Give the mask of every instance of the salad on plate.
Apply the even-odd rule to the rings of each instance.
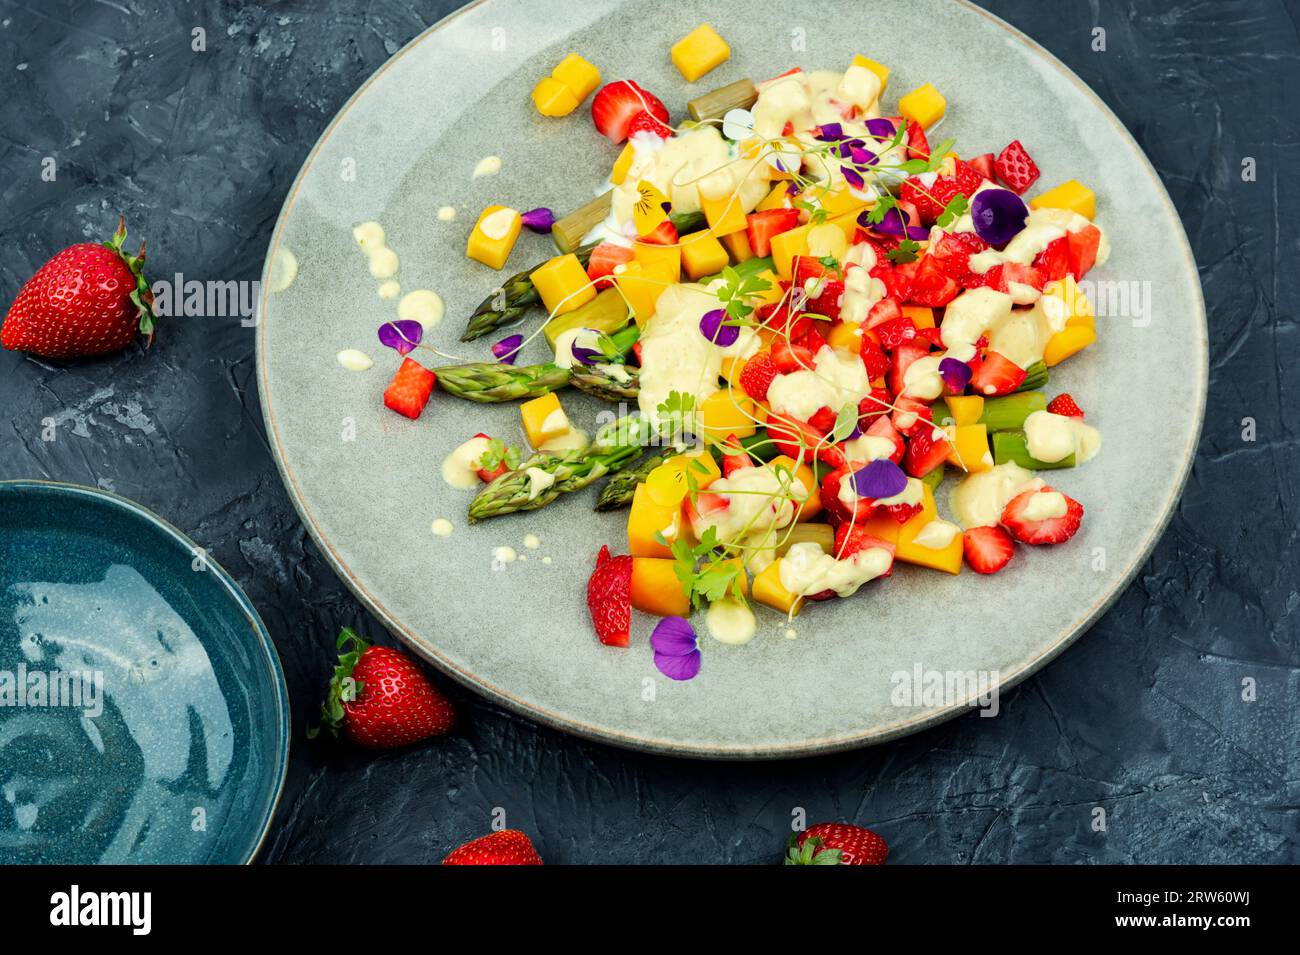
[[[501,282],[472,314],[461,340],[472,341],[523,322],[491,347],[495,360],[429,367],[412,357],[424,334],[419,321],[386,322],[378,336],[404,357],[383,398],[392,411],[419,419],[434,391],[479,403],[518,401],[526,447],[480,431],[442,463],[447,481],[468,491],[471,524],[537,509],[596,483],[595,509],[627,512],[626,538],[600,542],[586,593],[596,637],[610,647],[630,646],[634,610],[661,617],[650,638],[657,668],[677,681],[695,677],[703,661],[694,616],[723,644],[744,644],[757,633],[756,604],[792,619],[812,602],[855,597],[902,563],[950,574],[1000,572],[1021,545],[1064,545],[1081,527],[1084,506],[1067,493],[1068,471],[1097,455],[1102,439],[1073,398],[1050,390],[1050,370],[1096,341],[1094,312],[1079,283],[1110,251],[1089,188],[1074,180],[1039,191],[1040,170],[1017,138],[996,152],[970,153],[937,134],[948,104],[929,83],[893,99],[887,66],[860,55],[842,70],[792,68],[757,82],[743,79],[689,101],[688,118],[675,122],[662,101],[632,79],[602,83],[597,67],[571,53],[532,91],[539,122],[585,122],[573,113],[591,95],[590,120],[609,144],[609,177],[592,203],[559,219],[547,208],[487,207],[468,235],[467,256],[501,271],[523,229],[550,233],[559,254]],[[671,48],[672,62],[692,84],[731,55],[725,40],[704,24]],[[570,386],[612,403],[590,433],[574,425],[562,402]],[[541,336],[555,353],[545,364],[518,364],[524,344]]]

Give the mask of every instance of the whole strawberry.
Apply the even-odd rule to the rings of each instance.
[[[389,648],[372,646],[348,628],[344,628],[336,642],[341,654],[322,709],[322,724],[336,736],[341,729],[348,739],[364,747],[378,749],[396,748],[446,733],[454,723],[454,710],[451,703],[433,686],[425,675],[407,655]]]
[[[141,332],[151,343],[154,331],[153,297],[142,271],[145,258],[144,243],[135,257],[121,249],[126,233],[124,218],[110,241],[101,244],[83,243],[72,246],[55,255],[21,288],[0,328],[0,343],[7,350],[25,351],[47,358],[67,358],[105,354],[123,349]]]
[[[508,829],[495,832],[465,844],[456,849],[443,860],[443,865],[542,865],[543,861],[527,836],[521,831]]]
[[[888,846],[880,836],[868,829],[850,824],[834,823],[822,823],[790,837],[785,865],[884,865],[888,854]]]

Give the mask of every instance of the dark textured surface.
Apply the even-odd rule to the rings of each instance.
[[[899,862],[1300,862],[1300,642],[1296,482],[1300,437],[1291,418],[1300,392],[1297,327],[1300,118],[1288,93],[1300,87],[1300,39],[1290,3],[1042,3],[1022,0],[987,5],[1058,55],[1103,97],[1145,148],[1184,218],[1200,268],[1210,320],[1211,381],[1204,435],[1188,489],[1169,530],[1131,588],[1094,629],[1048,669],[1005,696],[1000,719],[966,717],[892,745],[815,760],[747,765],[695,763],[624,753],[542,729],[449,686],[465,717],[456,737],[379,757],[305,739],[340,624],[377,631],[317,554],[287,500],[266,447],[256,393],[252,331],[233,318],[172,320],[155,348],[92,363],[52,364],[0,352],[0,478],[38,477],[108,487],[158,511],[203,544],[245,587],[278,643],[296,712],[290,778],[263,859],[270,862],[435,862],[459,841],[488,830],[495,810],[530,833],[549,862],[770,861],[778,856],[794,813],[862,822],[881,831]],[[328,0],[258,6],[144,0],[79,4],[0,1],[0,294],[6,303],[46,257],[70,242],[109,234],[120,210],[151,245],[154,278],[181,272],[190,278],[255,280],[285,190],[317,135],[353,90],[393,52],[457,3]],[[207,52],[191,50],[193,28],[206,30]],[[1093,51],[1093,26],[1106,28],[1106,52]],[[57,161],[57,180],[41,180],[43,158]],[[1092,829],[1095,807],[1107,810],[1106,832]],[[1244,158],[1255,160],[1257,181],[1242,181]],[[42,441],[42,419],[57,421],[54,441]],[[1258,698],[1241,699],[1248,677]]]

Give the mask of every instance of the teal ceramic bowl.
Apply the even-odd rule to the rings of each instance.
[[[264,838],[283,785],[288,756],[289,704],[280,662],[263,622],[236,583],[181,532],[139,505],[109,493],[71,485],[21,481],[0,483],[0,862],[15,864],[166,863],[242,864],[252,860]]]

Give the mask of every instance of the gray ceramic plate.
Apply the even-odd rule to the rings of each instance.
[[[1202,418],[1207,368],[1206,329],[1196,270],[1179,220],[1152,168],[1114,116],[1077,78],[1032,41],[974,7],[936,0],[902,3],[802,2],[785,15],[755,14],[753,3],[723,0],[709,6],[709,20],[733,46],[732,59],[692,87],[668,61],[668,47],[699,22],[690,5],[596,0],[545,4],[487,0],[444,20],[403,49],[360,89],[322,136],[288,195],[269,252],[258,342],[259,381],[271,444],[302,520],[345,581],[396,635],[444,670],[501,703],[540,721],[615,744],[682,755],[743,758],[817,753],[897,737],[964,711],[964,701],[896,707],[891,677],[901,671],[995,671],[1005,687],[1043,666],[1097,619],[1129,580],[1161,534],[1187,476]],[[759,638],[739,649],[705,640],[704,671],[690,684],[672,684],[655,671],[647,644],[652,619],[636,620],[632,650],[598,646],[584,608],[585,581],[598,545],[623,542],[623,515],[593,515],[591,493],[575,495],[535,514],[466,526],[467,494],[451,491],[439,478],[439,462],[454,446],[479,430],[518,440],[517,408],[469,405],[440,394],[414,424],[383,409],[380,398],[397,358],[375,342],[375,328],[395,316],[394,303],[382,301],[349,232],[355,223],[377,218],[402,259],[401,284],[440,291],[448,316],[428,340],[481,361],[488,344],[456,345],[465,318],[499,276],[463,256],[467,230],[489,202],[571,209],[590,198],[618,151],[593,131],[586,107],[563,120],[541,120],[529,101],[531,86],[571,49],[590,57],[609,79],[633,77],[663,98],[677,120],[691,97],[739,78],[771,76],[793,65],[841,69],[859,52],[893,67],[886,102],[926,81],[936,84],[951,104],[942,130],[963,154],[998,149],[1013,137],[1022,138],[1044,171],[1044,186],[1075,177],[1092,185],[1114,248],[1109,264],[1088,277],[1108,283],[1116,307],[1123,287],[1140,296],[1149,316],[1100,318],[1099,343],[1058,370],[1050,390],[1070,391],[1105,433],[1103,453],[1084,469],[1059,474],[1059,484],[1088,508],[1083,531],[1066,547],[1022,552],[1008,569],[992,579],[900,568],[886,585],[805,611],[788,640],[776,614],[762,611]],[[270,292],[271,261],[287,247],[301,264],[296,282],[283,292]],[[507,273],[552,254],[546,237],[524,236],[509,262]],[[362,348],[377,360],[367,373],[347,373],[334,360],[343,348]],[[590,424],[599,406],[566,393],[565,403],[578,423]],[[503,157],[501,174],[472,180],[471,170],[488,153]],[[530,559],[492,570],[492,551],[510,544]],[[451,517],[457,530],[445,540],[429,533],[433,518]],[[460,211],[453,223],[436,218],[444,204]],[[528,531],[541,537],[541,550],[522,549]]]

